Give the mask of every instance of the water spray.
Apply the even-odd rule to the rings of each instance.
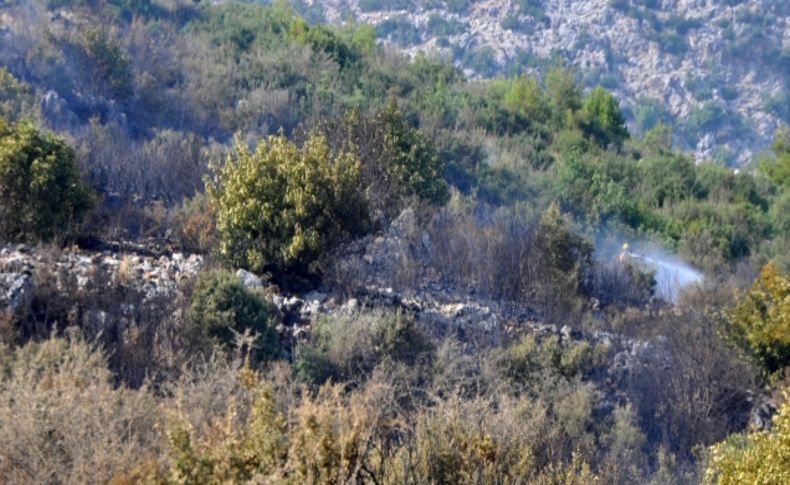
[[[621,263],[626,257],[641,262],[655,271],[656,290],[657,296],[671,303],[677,303],[681,291],[690,286],[701,283],[703,279],[703,274],[684,262],[674,257],[653,252],[649,255],[645,254],[639,254],[631,250],[626,242],[618,259]]]

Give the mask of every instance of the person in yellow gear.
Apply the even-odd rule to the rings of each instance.
[[[624,243],[622,249],[622,250],[618,257],[618,262],[620,263],[624,263],[628,256],[629,250],[629,245],[628,243]]]

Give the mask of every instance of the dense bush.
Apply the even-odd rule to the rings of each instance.
[[[737,305],[728,315],[730,335],[745,351],[756,359],[767,373],[782,373],[790,364],[790,278],[779,271],[775,265],[770,263],[763,268],[751,289],[743,294]]]
[[[253,339],[250,348],[243,349],[251,355],[256,363],[274,359],[281,355],[279,338],[275,330],[277,319],[275,311],[262,296],[246,289],[239,278],[227,272],[217,271],[203,274],[196,282],[191,304],[186,319],[186,331],[197,347],[210,351],[216,346],[226,351],[234,350],[234,346],[241,343],[241,337],[247,332]]]
[[[529,335],[505,349],[497,360],[497,365],[502,373],[524,392],[533,394],[540,393],[541,386],[547,385],[546,381],[565,379],[570,380],[589,376],[605,367],[608,350],[605,345],[593,346],[588,343],[574,343],[562,345],[558,336],[553,336],[541,342],[537,341],[534,336]]]
[[[33,93],[30,86],[18,80],[4,67],[0,67],[0,118],[4,118],[12,122],[17,122],[23,117],[32,115],[33,107]]]
[[[81,179],[75,161],[75,153],[65,140],[50,133],[41,133],[29,122],[21,122],[12,126],[0,117],[0,235],[11,240],[47,240],[66,235],[69,229],[78,224],[93,203],[92,192]]]
[[[350,153],[331,153],[324,138],[311,135],[300,149],[280,134],[261,141],[254,151],[239,139],[223,165],[216,167],[212,177],[207,180],[207,190],[212,203],[217,209],[217,222],[220,254],[234,265],[257,271],[267,270],[292,271],[298,274],[318,274],[328,254],[338,243],[353,235],[361,233],[367,225],[367,209],[357,190],[360,170],[359,161]]]
[[[443,164],[437,155],[435,147],[425,134],[408,125],[392,99],[387,106],[372,116],[367,116],[356,110],[339,119],[328,119],[321,122],[317,128],[326,138],[336,151],[348,150],[354,153],[361,163],[360,170],[359,191],[367,202],[373,222],[385,223],[397,216],[404,207],[413,199],[421,200],[434,205],[442,205],[449,196],[447,184],[443,177]]]
[[[790,186],[790,132],[785,128],[777,132],[772,146],[775,157],[762,160],[759,166],[759,170],[772,180],[777,185],[783,187]]]
[[[93,73],[92,80],[99,90],[107,88],[116,96],[122,100],[132,95],[132,74],[129,60],[124,54],[119,45],[112,40],[104,31],[94,28],[86,31],[82,46],[86,60],[86,68]]]

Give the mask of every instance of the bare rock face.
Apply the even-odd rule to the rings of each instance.
[[[359,21],[382,27],[394,20],[411,24],[420,34],[404,40],[397,30],[384,29],[383,42],[397,46],[410,55],[428,51],[451,59],[471,77],[483,77],[520,68],[535,71],[532,65],[549,65],[557,52],[579,69],[587,86],[602,85],[617,94],[630,122],[632,132],[639,132],[659,119],[676,125],[676,144],[693,152],[699,161],[714,159],[741,166],[768,146],[778,126],[790,121],[790,3],[785,0],[746,0],[735,5],[728,0],[665,0],[661,1],[611,0],[544,0],[536,3],[511,0],[474,0],[467,9],[450,11],[443,2],[414,1],[414,9],[389,10],[385,1],[379,11],[363,11],[358,0],[313,0],[308,4],[320,6],[327,21],[340,24],[346,21],[350,12]]]
[[[32,297],[32,279],[30,275],[26,273],[0,273],[0,311],[5,308],[13,313],[21,313],[29,304]]]

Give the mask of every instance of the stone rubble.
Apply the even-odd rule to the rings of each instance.
[[[161,296],[172,296],[179,290],[182,283],[194,279],[203,267],[204,259],[199,255],[185,255],[177,253],[167,256],[142,256],[131,253],[123,254],[109,251],[87,252],[64,250],[40,249],[30,246],[18,245],[14,246],[0,246],[0,310],[20,311],[30,299],[36,279],[45,275],[54,276],[56,288],[66,288],[65,278],[73,278],[77,285],[77,290],[84,288],[99,276],[106,276],[109,283],[118,283],[135,288],[143,294],[145,302]]]

